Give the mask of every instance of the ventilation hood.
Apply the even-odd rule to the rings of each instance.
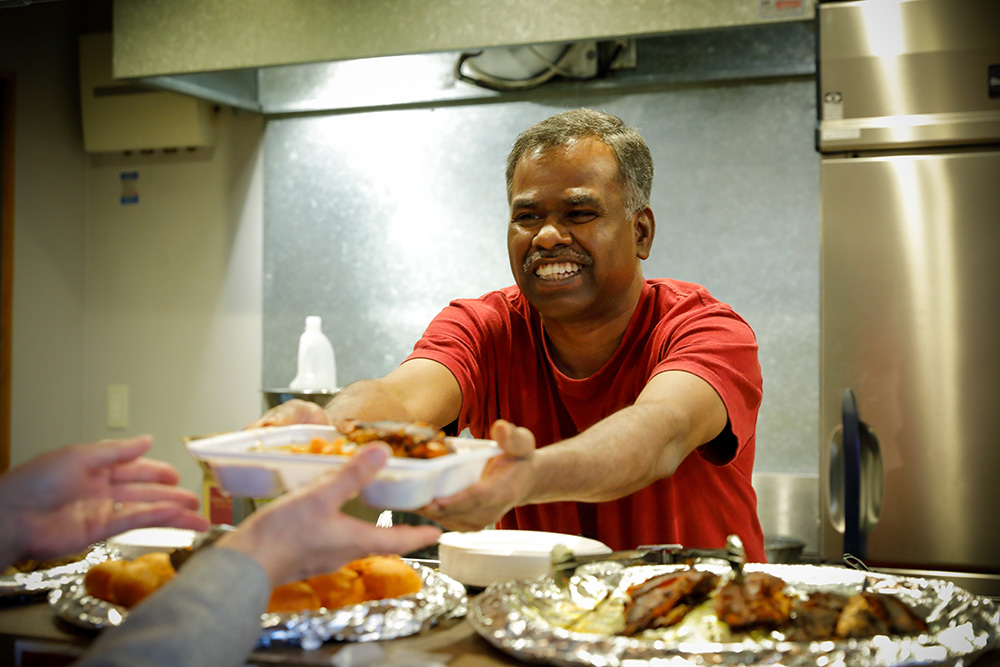
[[[403,104],[419,101],[454,102],[505,94],[468,83],[455,74],[457,59],[487,49],[507,49],[533,45],[586,44],[580,51],[602,61],[596,85],[609,85],[604,74],[615,71],[614,85],[659,77],[661,65],[644,71],[643,56],[655,61],[657,51],[677,50],[678,43],[709,39],[703,33],[728,33],[722,42],[745,41],[750,52],[742,64],[731,61],[728,69],[753,69],[761,58],[798,70],[815,64],[804,65],[798,49],[804,42],[813,43],[814,0],[634,0],[625,4],[616,0],[506,0],[280,0],[114,0],[114,78],[138,81],[268,115]],[[797,52],[792,65],[787,60],[789,47]],[[711,47],[701,55],[712,58]]]

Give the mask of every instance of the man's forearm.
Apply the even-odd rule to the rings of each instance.
[[[657,480],[672,475],[689,450],[684,437],[684,430],[677,415],[664,414],[663,408],[651,403],[629,406],[606,418],[573,438],[539,449],[535,455],[535,482],[528,502],[534,503],[570,500],[584,502],[604,502],[622,497],[645,487]]]
[[[541,449],[536,453],[533,476],[534,482],[529,502],[549,502],[563,500],[602,502],[622,497],[645,487],[657,480],[671,476],[686,457],[699,446],[712,440],[724,429],[728,419],[725,406],[716,391],[703,379],[682,371],[667,371],[653,377],[634,404],[610,415],[574,437]]]
[[[348,385],[327,405],[326,411],[332,420],[355,419],[362,421],[391,420],[404,421],[414,421],[414,416],[409,413],[405,405],[396,397],[386,389],[380,380],[363,380]]]

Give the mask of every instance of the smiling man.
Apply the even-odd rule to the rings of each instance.
[[[290,402],[269,411],[258,423],[324,422],[339,418],[420,420],[442,427],[449,424],[498,441],[505,454],[490,460],[478,484],[453,496],[435,501],[419,512],[451,529],[472,530],[490,525],[585,535],[619,549],[672,542],[699,548],[723,547],[728,534],[739,534],[751,560],[765,559],[751,480],[762,383],[754,333],[743,319],[697,284],[663,278],[645,280],[641,265],[651,251],[656,225],[649,201],[654,165],[643,137],[616,117],[581,108],[548,118],[520,134],[507,160],[508,256],[516,285],[473,299],[455,300],[433,320],[407,360],[385,378],[354,383],[323,410],[309,403]]]

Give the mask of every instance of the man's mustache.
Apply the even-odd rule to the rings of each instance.
[[[563,259],[575,262],[585,266],[591,266],[593,263],[593,258],[589,254],[569,248],[553,250],[538,249],[532,252],[523,262],[522,269],[524,273],[529,273],[533,264],[537,261],[543,259]]]

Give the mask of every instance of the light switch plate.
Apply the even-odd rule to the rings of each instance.
[[[128,428],[128,418],[129,404],[128,385],[124,384],[109,384],[107,387],[107,427],[114,429],[123,429]]]

